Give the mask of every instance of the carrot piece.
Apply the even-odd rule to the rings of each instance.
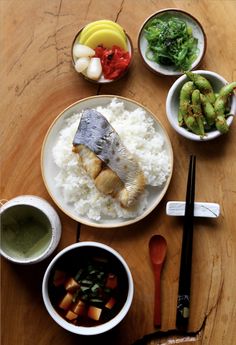
[[[112,297],[111,297],[106,304],[105,307],[109,309],[112,309],[116,302],[116,300]]]
[[[64,285],[65,289],[70,292],[73,293],[80,288],[80,285],[71,277],[67,279]]]
[[[102,311],[103,310],[94,306],[90,306],[88,309],[88,317],[94,320],[98,321],[100,317]]]
[[[74,313],[75,313],[79,316],[82,316],[84,314],[85,308],[85,303],[83,301],[79,300],[73,308],[74,309],[72,309]]]
[[[66,316],[65,314],[66,319],[71,320],[75,320],[78,316],[78,315],[70,310],[66,313]]]
[[[54,274],[53,281],[54,286],[58,287],[59,286],[64,284],[66,276],[66,273],[62,271],[56,270]]]
[[[73,299],[73,295],[69,292],[67,292],[67,293],[63,298],[61,302],[59,303],[59,307],[62,309],[67,310],[69,309]]]
[[[117,286],[117,276],[111,273],[109,273],[109,274],[106,281],[106,287],[111,289],[115,289]]]

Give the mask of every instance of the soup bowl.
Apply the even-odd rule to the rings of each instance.
[[[66,330],[79,335],[94,335],[103,333],[110,330],[121,322],[128,312],[133,299],[134,287],[132,276],[127,264],[120,254],[110,247],[104,244],[96,242],[79,242],[71,245],[65,248],[54,257],[45,272],[42,285],[42,293],[45,306],[52,319],[59,325]]]

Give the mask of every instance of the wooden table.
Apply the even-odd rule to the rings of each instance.
[[[2,325],[2,345],[47,345],[98,344],[131,344],[145,335],[156,332],[152,324],[153,312],[153,278],[148,255],[148,241],[153,234],[164,234],[168,244],[168,253],[163,273],[162,286],[162,332],[175,328],[176,305],[182,234],[182,219],[165,215],[166,202],[170,200],[184,200],[185,195],[188,159],[191,152],[197,155],[196,201],[217,202],[222,207],[219,219],[196,219],[194,232],[191,311],[189,329],[195,335],[184,338],[182,344],[231,345],[235,343],[236,327],[236,235],[235,226],[236,186],[235,182],[236,130],[234,122],[229,133],[211,142],[199,143],[189,141],[176,134],[167,121],[165,106],[166,95],[175,79],[156,76],[145,68],[138,53],[137,44],[138,31],[144,20],[155,11],[167,7],[177,7],[187,11],[197,17],[204,27],[207,37],[207,52],[200,68],[216,71],[229,81],[236,80],[235,60],[236,40],[236,1],[181,1],[118,0],[114,1],[64,0],[38,1],[1,0],[1,149],[2,164],[1,199],[10,199],[18,195],[27,194],[39,195],[52,203],[42,180],[40,166],[40,155],[42,143],[47,130],[54,119],[65,107],[78,100],[88,96],[107,94],[121,95],[135,100],[148,107],[160,120],[170,136],[174,153],[174,170],[170,186],[160,205],[145,219],[134,225],[117,229],[100,229],[82,226],[81,240],[96,240],[110,245],[123,255],[132,270],[135,286],[135,294],[131,309],[124,321],[110,333],[97,337],[85,338],[63,331],[48,315],[42,301],[41,292],[42,277],[49,260],[37,265],[25,267],[12,264],[2,259],[1,299]],[[86,81],[76,74],[71,64],[70,47],[73,37],[81,26],[102,18],[114,20],[123,26],[134,42],[134,60],[131,70],[125,78],[110,85],[99,86]],[[63,225],[63,234],[57,251],[74,242],[76,238],[76,222],[57,209]],[[161,344],[165,340],[158,340],[158,334],[144,338],[144,343]],[[177,339],[170,335],[169,339]]]

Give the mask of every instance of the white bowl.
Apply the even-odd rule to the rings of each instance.
[[[149,69],[153,72],[161,75],[170,76],[175,76],[182,75],[184,71],[176,70],[176,67],[163,65],[157,63],[149,60],[146,56],[146,53],[148,45],[147,39],[145,37],[144,30],[146,26],[149,22],[155,18],[160,17],[166,14],[169,14],[174,16],[185,21],[192,29],[193,36],[198,39],[198,47],[199,51],[198,55],[196,59],[192,64],[190,70],[195,69],[201,62],[204,56],[206,49],[206,36],[202,26],[199,21],[190,14],[182,10],[175,8],[166,8],[168,9],[163,9],[155,13],[148,17],[142,25],[138,35],[138,49],[141,57],[145,65]]]
[[[146,217],[159,203],[165,194],[169,185],[171,179],[173,167],[173,153],[171,143],[167,133],[158,119],[146,108],[140,104],[132,100],[123,97],[110,95],[102,96],[95,96],[83,99],[73,104],[60,113],[50,127],[45,137],[41,154],[41,169],[44,182],[47,189],[50,195],[59,208],[71,218],[83,224],[103,228],[121,227],[132,224]],[[87,108],[95,108],[98,106],[106,106],[115,98],[119,101],[124,102],[125,107],[128,111],[132,111],[138,108],[144,109],[148,118],[153,122],[155,130],[163,137],[164,143],[164,148],[168,156],[170,164],[170,170],[169,175],[161,187],[147,186],[145,190],[149,193],[145,210],[138,216],[131,216],[128,218],[123,218],[119,217],[115,218],[103,217],[99,220],[90,219],[87,215],[80,215],[75,209],[73,203],[68,203],[63,196],[62,192],[55,182],[55,178],[60,171],[57,165],[55,164],[52,151],[58,140],[60,131],[65,127],[66,120],[70,118],[73,114],[78,113]]]
[[[206,141],[211,140],[223,134],[216,130],[212,130],[206,133],[206,135],[202,137],[187,130],[186,128],[179,126],[178,120],[178,116],[179,100],[180,91],[184,83],[190,79],[185,75],[183,75],[176,80],[171,87],[168,93],[166,101],[166,111],[167,117],[171,125],[180,135],[191,140],[198,141]],[[223,77],[216,73],[211,71],[203,70],[197,70],[192,72],[201,75],[208,79],[212,86],[215,93],[219,92],[222,87],[228,83]],[[236,97],[232,96],[230,113],[234,115],[236,113]],[[233,120],[233,116],[229,116],[227,119],[228,126],[230,126]]]
[[[59,217],[54,208],[45,200],[37,196],[29,195],[23,195],[14,198],[6,202],[0,209],[1,221],[1,254],[7,259],[15,263],[22,264],[31,264],[39,262],[51,255],[58,245],[61,235],[61,225]],[[39,238],[38,234],[40,228],[42,232]]]
[[[134,291],[134,286],[132,277],[131,273],[127,264],[121,255],[116,251],[110,247],[104,244],[95,242],[79,242],[81,243],[76,243],[69,246],[64,249],[56,255],[49,265],[44,275],[42,286],[42,292],[44,303],[48,312],[54,321],[63,328],[73,333],[81,335],[94,335],[103,333],[108,331],[120,323],[124,318],[128,312],[132,303]],[[123,305],[118,313],[110,320],[100,325],[88,327],[83,326],[75,325],[65,320],[55,309],[50,299],[49,292],[50,276],[53,270],[57,265],[58,261],[63,259],[67,255],[78,255],[83,251],[83,253],[88,251],[96,253],[98,249],[100,254],[108,256],[111,260],[115,260],[120,267],[125,278],[127,282],[127,293],[126,298]]]

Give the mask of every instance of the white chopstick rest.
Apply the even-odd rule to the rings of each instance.
[[[220,214],[220,205],[216,203],[196,202],[194,204],[194,216],[196,217],[200,217],[217,218]],[[184,216],[185,210],[185,202],[177,201],[171,201],[166,203],[166,214],[170,216]]]

